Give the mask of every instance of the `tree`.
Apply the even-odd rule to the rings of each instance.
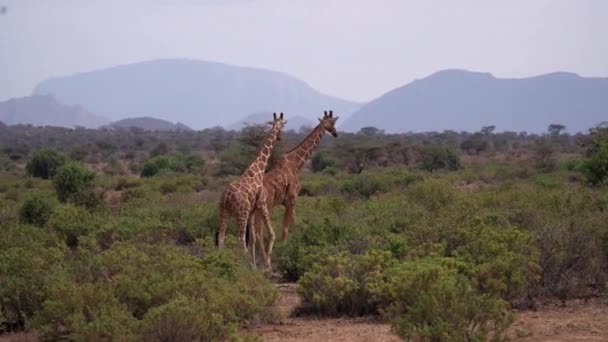
[[[591,131],[592,137],[592,142],[587,153],[588,157],[583,164],[583,171],[589,183],[593,185],[600,185],[608,183],[608,128],[598,127]]]
[[[337,152],[345,164],[349,172],[360,174],[368,164],[375,162],[380,156],[381,148],[379,145],[365,141],[363,142],[352,141],[340,144],[337,149]]]
[[[432,172],[439,169],[457,170],[461,168],[460,158],[457,152],[452,147],[438,146],[422,146],[419,150],[420,159],[419,163],[421,168],[427,171]]]
[[[483,126],[481,129],[481,133],[486,136],[488,136],[492,134],[496,127],[497,126],[492,125],[490,126]]]
[[[566,129],[566,126],[565,126],[561,124],[550,124],[548,127],[548,133],[553,136],[559,136],[561,132],[562,131]]]
[[[328,157],[327,153],[323,152],[319,152],[312,157],[311,164],[313,172],[320,172],[334,165],[334,161]]]
[[[75,162],[71,162],[64,165],[57,170],[57,173],[54,179],[54,185],[58,198],[62,202],[68,202],[73,196],[86,190],[90,190],[95,178],[95,173],[87,169],[83,166]]]
[[[35,225],[40,227],[45,225],[53,211],[53,203],[50,199],[43,195],[38,193],[34,193],[25,200],[19,211],[19,219],[21,223]]]
[[[467,153],[471,153],[478,154],[483,151],[487,150],[488,146],[488,142],[481,133],[477,133],[472,135],[468,138],[462,142],[460,146],[462,150],[466,151]]]
[[[26,166],[27,172],[30,176],[36,177],[44,179],[49,179],[54,177],[57,171],[57,169],[69,161],[69,158],[64,154],[52,149],[44,149],[35,152],[31,160]]]
[[[365,136],[373,136],[384,135],[384,131],[372,126],[365,126],[367,127],[362,127],[359,132],[359,134],[361,134]]]

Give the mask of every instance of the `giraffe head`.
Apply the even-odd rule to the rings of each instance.
[[[321,124],[327,132],[329,132],[332,136],[336,137],[338,136],[337,132],[335,128],[335,124],[339,117],[338,116],[334,117],[333,116],[333,111],[331,110],[329,111],[324,111],[324,116],[323,118],[319,118],[319,120]]]
[[[274,113],[273,114],[273,121],[269,122],[270,125],[272,125],[272,130],[276,130],[278,132],[277,135],[277,140],[281,140],[280,134],[284,126],[286,125],[287,121],[284,117],[282,111],[278,117],[276,112]]]

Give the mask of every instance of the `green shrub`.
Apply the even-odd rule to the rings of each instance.
[[[45,149],[34,152],[32,158],[26,167],[27,173],[31,176],[45,179],[49,179],[54,177],[60,167],[69,161],[69,158],[64,154],[52,149]]]
[[[95,178],[95,173],[89,170],[80,164],[74,162],[66,164],[58,169],[57,174],[53,182],[58,198],[62,202],[68,202],[77,194],[91,189]]]
[[[42,308],[47,295],[47,285],[49,276],[60,273],[63,260],[63,246],[53,233],[31,226],[15,224],[2,226],[2,239],[0,239],[0,309],[6,322],[12,323],[23,322],[28,326],[33,316]]]
[[[458,153],[452,147],[436,146],[422,146],[418,149],[419,157],[419,164],[422,169],[431,172],[440,169],[457,170],[461,168],[460,158]]]
[[[344,182],[341,188],[342,192],[348,195],[353,196],[360,196],[364,198],[368,198],[375,194],[382,192],[386,192],[388,189],[386,185],[381,182],[378,178],[369,176],[364,174],[360,174]]]
[[[534,243],[534,236],[527,231],[510,227],[502,227],[484,223],[479,223],[475,226],[464,229],[459,229],[453,237],[456,242],[452,242],[453,252],[450,253],[459,260],[464,261],[471,265],[468,275],[474,278],[480,291],[511,301],[524,298],[538,281],[540,272],[539,261],[539,252]]]
[[[35,225],[40,227],[44,226],[53,212],[54,202],[45,195],[38,193],[34,193],[26,199],[19,210],[19,218],[21,223]]]
[[[540,174],[533,177],[533,179],[534,183],[542,187],[547,188],[557,188],[560,186],[560,182],[556,179],[555,178],[545,174]]]
[[[36,315],[33,322],[33,327],[47,340],[97,341],[124,340],[133,340],[136,327],[138,323],[128,310],[124,304],[119,303],[108,285],[100,282],[96,283],[87,283],[80,285],[63,278],[51,280],[47,286],[48,290],[48,296],[42,309]]]
[[[369,286],[373,298],[379,302],[390,303],[383,311],[386,318],[391,320],[396,331],[402,338],[435,341],[475,341],[500,340],[512,320],[508,310],[507,302],[495,296],[477,292],[475,282],[458,272],[457,268],[450,267],[450,261],[428,259],[398,264],[390,269],[381,277],[376,277],[379,281]]]
[[[603,140],[597,142],[597,146],[591,152],[589,158],[583,162],[582,170],[588,182],[593,185],[599,185],[608,184],[608,137]]]
[[[234,324],[225,324],[223,320],[223,316],[216,313],[214,309],[209,307],[209,303],[201,299],[194,301],[187,297],[179,295],[168,303],[151,309],[142,320],[141,337],[142,341],[212,341],[224,338],[236,330]]]
[[[141,177],[151,177],[160,174],[169,172],[186,173],[200,173],[204,172],[205,162],[203,159],[195,155],[176,154],[172,155],[158,155],[146,161],[141,172]]]
[[[115,190],[120,191],[137,187],[141,186],[142,182],[139,178],[129,177],[122,177],[118,178],[114,187]]]
[[[101,223],[101,217],[92,214],[84,208],[74,205],[69,204],[58,206],[51,215],[47,223],[47,226],[56,232],[59,236],[63,238],[67,245],[71,247],[76,247],[81,237],[100,229]]]
[[[582,171],[583,169],[584,162],[582,160],[576,159],[572,159],[566,161],[562,164],[563,168],[569,171]]]
[[[256,151],[256,147],[237,141],[232,143],[220,153],[220,167],[218,173],[219,176],[232,175],[239,175],[243,173],[247,167],[255,157]]]
[[[328,256],[313,265],[310,271],[306,272],[299,281],[298,291],[302,297],[304,309],[323,314],[332,315],[340,314],[357,315],[372,314],[377,313],[379,308],[378,303],[372,299],[369,286],[376,281],[376,277],[381,277],[383,272],[394,263],[390,252],[373,250],[361,255],[355,255],[344,253]]]
[[[326,169],[335,165],[335,163],[332,159],[331,160],[327,154],[328,153],[320,152],[319,152],[312,157],[311,161],[311,165],[313,172],[320,172],[325,170]]]

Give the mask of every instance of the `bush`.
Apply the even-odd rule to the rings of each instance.
[[[591,153],[588,159],[583,162],[582,169],[585,176],[588,182],[593,185],[599,185],[608,184],[608,137],[597,142],[595,147]]]
[[[79,193],[91,189],[96,174],[77,163],[73,162],[65,165],[58,169],[57,174],[54,180],[54,185],[58,198],[62,202],[66,202],[70,200]]]
[[[33,327],[47,340],[63,340],[88,341],[133,340],[137,321],[127,309],[125,305],[120,303],[113,295],[110,287],[106,284],[100,282],[96,283],[87,283],[80,285],[65,278],[54,279],[47,285],[48,295],[43,307],[36,315],[33,321]]]
[[[218,173],[219,176],[232,175],[239,175],[243,173],[247,167],[255,157],[256,153],[256,147],[242,143],[237,141],[232,143],[220,153],[220,167]]]
[[[513,319],[508,312],[507,302],[495,296],[477,292],[475,282],[459,272],[450,260],[428,259],[399,264],[388,270],[383,277],[378,277],[379,281],[369,287],[373,298],[380,302],[389,303],[384,312],[385,317],[391,320],[396,331],[402,338],[436,341],[475,341],[500,340]]]
[[[298,290],[302,298],[304,309],[328,315],[361,315],[377,313],[379,308],[377,301],[373,300],[370,291],[370,284],[373,284],[394,261],[390,252],[373,250],[363,255],[355,255],[344,253],[329,256],[318,263],[314,264],[310,271],[305,273],[300,280]]]
[[[193,155],[176,154],[174,155],[159,155],[147,160],[144,164],[141,174],[142,177],[150,177],[167,172],[190,173],[202,173],[206,162],[200,157]]]
[[[27,173],[31,176],[45,179],[49,179],[54,177],[60,167],[69,161],[69,158],[64,154],[52,149],[46,149],[34,152],[32,158],[26,167]]]
[[[342,192],[343,192],[351,196],[360,196],[364,198],[368,198],[375,194],[382,192],[386,192],[388,190],[387,185],[382,183],[378,178],[365,175],[357,175],[359,176],[350,179],[344,182],[341,188]]]
[[[313,172],[320,172],[325,170],[326,169],[335,165],[335,162],[331,159],[329,158],[327,154],[323,152],[319,152],[312,157],[311,161],[311,165]]]
[[[84,208],[69,204],[58,206],[51,215],[48,220],[47,225],[50,229],[54,230],[60,237],[62,237],[68,246],[73,247],[77,246],[80,238],[100,228],[101,224],[101,218],[92,214]]]
[[[46,196],[39,193],[34,193],[25,200],[19,211],[19,218],[21,223],[35,225],[41,227],[45,225],[53,211],[54,203]]]
[[[460,158],[457,152],[452,147],[436,146],[423,146],[418,149],[419,155],[419,164],[422,169],[431,172],[440,169],[456,170],[461,169]]]
[[[29,326],[30,320],[42,308],[47,295],[47,285],[49,276],[54,274],[61,273],[61,265],[63,261],[63,246],[53,233],[31,226],[15,224],[2,226],[2,239],[0,239],[0,308],[4,321],[9,323]]]

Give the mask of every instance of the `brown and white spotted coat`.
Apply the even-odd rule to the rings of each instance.
[[[283,112],[278,118],[275,112],[272,124],[272,128],[265,140],[256,158],[239,178],[228,185],[222,194],[220,201],[220,221],[217,238],[218,247],[223,247],[225,238],[228,221],[232,216],[237,218],[238,231],[237,235],[239,244],[245,252],[247,251],[246,234],[247,226],[254,230],[254,210],[257,209],[264,224],[272,229],[268,208],[266,206],[266,195],[263,185],[264,173],[275,143],[280,138],[280,133],[287,121],[283,117]],[[252,266],[255,267],[255,231],[251,231],[251,238],[249,242],[252,248]]]
[[[337,137],[337,133],[335,128],[335,124],[339,117],[333,117],[333,111],[325,111],[323,118],[319,118],[319,124],[313,130],[301,143],[278,159],[274,165],[264,177],[264,188],[266,195],[266,208],[271,209],[279,205],[283,205],[285,210],[282,227],[282,233],[281,240],[285,241],[287,238],[289,226],[295,222],[295,203],[301,187],[298,174],[305,163],[311,158],[313,150],[319,145],[326,131],[333,135],[331,136]],[[272,251],[275,238],[275,234],[272,226],[266,225],[264,232],[258,219],[263,213],[257,211],[256,216],[255,229],[260,246],[260,251],[268,269],[270,268],[270,256]]]

